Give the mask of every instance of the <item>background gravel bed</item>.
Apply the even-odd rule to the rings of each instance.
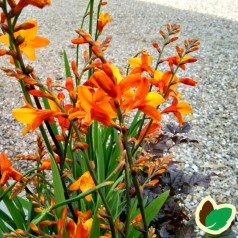
[[[197,80],[200,84],[195,88],[183,88],[182,93],[187,101],[193,106],[193,114],[187,118],[192,127],[190,136],[198,140],[199,144],[182,145],[174,149],[175,159],[181,162],[181,166],[187,173],[200,172],[207,174],[214,172],[217,176],[213,176],[209,189],[197,188],[194,194],[187,196],[186,205],[193,212],[201,198],[209,194],[219,203],[233,203],[238,209],[238,192],[237,188],[238,166],[238,114],[237,105],[238,101],[237,82],[238,65],[237,61],[238,51],[237,43],[238,29],[238,1],[232,0],[221,1],[215,0],[203,1],[187,0],[119,0],[110,0],[104,11],[109,11],[114,20],[107,26],[104,35],[113,34],[113,40],[106,56],[124,71],[128,59],[142,49],[148,50],[151,54],[154,52],[151,46],[151,42],[160,40],[158,32],[167,23],[176,23],[182,26],[181,39],[199,37],[202,44],[198,53],[199,62],[188,66],[187,75]],[[70,43],[70,39],[77,35],[73,31],[79,27],[83,1],[69,0],[53,0],[52,6],[41,10],[31,8],[25,9],[23,19],[35,18],[39,23],[39,35],[47,37],[51,40],[51,45],[47,48],[37,50],[38,62],[31,63],[43,80],[49,76],[56,80],[63,80],[64,76],[62,55],[63,49],[67,51],[70,60],[74,59],[75,48]],[[16,80],[12,78],[7,78],[0,71],[0,134],[1,138],[0,145],[0,151],[5,151],[10,158],[19,153],[31,152],[34,148],[32,144],[36,136],[29,134],[22,140],[21,135],[22,125],[12,119],[11,109],[24,105]],[[0,57],[0,65],[6,65],[5,58]],[[20,167],[24,169],[29,165],[21,163]]]

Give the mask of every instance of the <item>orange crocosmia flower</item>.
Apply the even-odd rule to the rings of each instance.
[[[17,181],[20,181],[21,177],[22,179],[22,174],[12,167],[12,162],[9,160],[4,152],[1,152],[0,155],[0,169],[1,175],[0,182],[0,186],[4,186],[8,179],[12,178]]]
[[[69,189],[70,191],[81,190],[83,192],[84,192],[90,189],[95,187],[95,184],[89,172],[90,171],[86,171],[79,179],[70,185]],[[92,195],[90,194],[85,197],[88,202],[90,202],[92,199]]]
[[[179,65],[180,68],[184,70],[186,69],[186,68],[185,64],[188,63],[193,63],[197,61],[197,59],[190,57],[192,56],[185,55],[182,59],[182,61],[179,55],[175,56],[174,56],[167,58],[163,59],[163,61],[167,61],[169,64],[173,64],[177,66]]]
[[[24,136],[30,129],[33,133],[34,130],[42,124],[44,120],[47,120],[51,122],[52,123],[54,123],[53,117],[57,115],[59,113],[54,111],[46,109],[44,110],[37,109],[28,104],[27,105],[19,109],[14,109],[12,112],[14,118],[18,121],[27,125],[26,126],[23,130],[22,133]]]
[[[20,0],[18,4],[21,5],[26,5],[24,6],[29,5],[31,5],[39,8],[43,8],[44,6],[49,5],[51,4],[51,0]]]
[[[45,158],[47,159],[43,159],[41,162],[41,168],[40,166],[38,170],[40,171],[45,170],[51,170],[51,159],[49,158]],[[60,163],[60,157],[57,155],[54,156],[55,158],[56,163]],[[65,161],[71,163],[72,163],[72,160],[68,158],[66,158]]]
[[[138,108],[138,109],[146,114],[154,120],[156,121],[160,121],[161,117],[160,112],[154,107],[163,103],[165,100],[159,93],[155,92],[149,92],[149,82],[147,78],[142,78],[141,80],[141,84],[138,86],[136,91],[134,95],[130,98],[130,95],[122,104],[122,108],[124,108],[126,113],[127,113],[131,110]]]
[[[82,107],[83,109],[86,113],[87,114],[84,119],[88,124],[90,124],[90,120],[97,120],[103,124],[107,126],[115,124],[115,122],[111,119],[116,117],[116,111],[111,101],[112,100],[110,96],[101,89],[96,90],[96,91],[92,88],[85,86],[78,86],[78,96],[77,107]],[[70,120],[74,118],[75,115],[77,118],[77,111],[75,111],[74,114],[69,116]]]
[[[191,113],[192,109],[192,107],[188,104],[185,102],[178,102],[178,100],[175,96],[172,102],[172,105],[164,109],[161,113],[168,113],[172,112],[177,118],[179,122],[180,126],[181,126],[184,121],[182,114],[186,115]]]
[[[91,218],[89,219],[84,222],[79,222],[80,219],[78,219],[78,223],[76,229],[75,235],[74,238],[88,238],[90,237],[90,233],[93,221],[93,219]]]
[[[38,28],[37,26],[37,22],[33,20],[29,20],[25,23],[31,23],[35,25],[35,27],[25,30],[20,30],[14,33],[14,37],[16,38],[18,37],[22,37],[23,41],[19,46],[20,50],[23,54],[25,54],[28,59],[33,61],[36,59],[35,48],[39,48],[47,46],[50,42],[47,38],[41,37],[36,35],[37,33]],[[0,42],[1,42],[8,46],[10,45],[9,40],[9,35],[7,34],[0,36]]]
[[[51,4],[51,0],[20,0],[16,6],[10,11],[10,16],[12,12],[15,15],[20,12],[23,8],[29,5],[34,6],[40,8],[42,8],[46,6],[46,5],[50,5]]]
[[[98,32],[101,33],[106,25],[110,22],[111,22],[112,19],[110,17],[108,13],[104,13],[100,12],[98,22]]]
[[[173,75],[171,71],[166,71],[168,72],[163,73],[160,71],[156,70],[154,74],[154,78],[150,79],[150,83],[158,88],[160,93],[165,93],[168,87],[173,90],[177,87],[178,79],[176,75],[174,75],[172,81],[171,80],[172,75]]]
[[[136,57],[128,60],[130,66],[135,67],[131,70],[130,74],[140,73],[140,74],[145,71],[151,75],[153,75],[154,70],[153,69],[150,65],[152,61],[153,57],[149,55],[150,54],[146,51],[142,51],[141,58]]]

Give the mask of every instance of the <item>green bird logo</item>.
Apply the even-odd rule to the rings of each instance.
[[[215,201],[209,196],[205,197],[205,199],[204,197],[198,206],[195,213],[195,218],[197,226],[202,230],[209,234],[216,235],[220,234],[226,230],[230,227],[231,223],[234,219],[236,214],[236,207],[231,204],[225,204],[217,205]]]

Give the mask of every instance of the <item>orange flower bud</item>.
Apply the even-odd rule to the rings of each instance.
[[[69,77],[66,79],[65,86],[68,91],[68,92],[72,91],[74,87],[72,78],[70,77]]]
[[[167,45],[177,40],[179,38],[177,37],[172,37],[172,38],[168,40],[165,44],[166,45]]]
[[[79,77],[78,69],[75,61],[72,61],[71,63],[71,67],[76,78],[78,79]]]
[[[88,42],[82,37],[78,37],[80,38],[75,38],[71,40],[71,43],[76,44],[84,44]]]
[[[24,237],[29,237],[29,233],[21,229],[16,229],[16,232],[20,235]]]
[[[35,232],[40,235],[44,235],[44,232],[40,229],[33,223],[30,223],[29,225],[31,229]]]
[[[49,90],[52,91],[53,87],[52,89],[53,83],[53,81],[49,76],[46,81],[46,84]]]
[[[155,180],[152,180],[145,185],[145,187],[148,187],[156,185],[159,181],[158,179],[153,179]]]
[[[87,62],[88,62],[89,58],[89,52],[86,50],[85,50],[83,55],[84,57],[84,61]]]
[[[104,55],[102,51],[96,46],[92,46],[92,50],[95,55],[96,56],[102,60],[102,62],[105,62],[105,59],[103,57]]]
[[[42,213],[43,211],[43,209],[41,208],[34,208],[34,211],[37,213]]]
[[[160,30],[160,32],[159,32],[164,39],[166,38],[166,33],[165,35],[164,31]]]
[[[114,189],[112,190],[114,191],[118,191],[118,190],[123,188],[125,184],[126,183],[121,183]]]
[[[171,25],[170,24],[166,24],[166,27],[169,32],[171,29]]]
[[[105,224],[99,224],[99,227],[102,229],[110,231],[110,226]]]
[[[77,32],[77,33],[82,36],[85,41],[91,45],[94,45],[94,41],[91,35],[83,30],[81,29],[75,31]]]
[[[102,4],[101,5],[103,6],[109,4],[105,1],[100,3]]]
[[[153,42],[152,45],[160,54],[161,50],[158,44],[159,43]]]
[[[193,63],[197,61],[197,59],[195,58],[190,58],[188,59],[183,61],[179,64],[182,65],[188,63]]]
[[[36,24],[31,22],[26,22],[24,23],[23,23],[15,27],[14,32],[16,32],[20,30],[27,30],[32,28],[36,26]]]
[[[0,23],[4,24],[3,23],[5,22],[6,18],[4,13],[2,11],[1,14],[1,19]]]
[[[64,220],[68,219],[67,218],[68,211],[66,207],[64,207],[62,211],[62,219]]]
[[[6,54],[7,54],[8,51],[4,49],[0,49],[0,56],[2,56]]]
[[[41,227],[42,226],[46,226],[57,225],[57,223],[58,222],[49,220],[46,220],[42,221],[39,223]]]

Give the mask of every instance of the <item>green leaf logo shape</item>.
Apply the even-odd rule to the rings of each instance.
[[[234,220],[236,212],[236,209],[233,205],[229,204],[225,204],[217,205],[215,201],[209,196],[202,199],[202,200],[198,206],[195,213],[195,218],[197,226],[202,230],[209,234],[216,235],[220,234],[226,230],[230,227],[232,221]]]

